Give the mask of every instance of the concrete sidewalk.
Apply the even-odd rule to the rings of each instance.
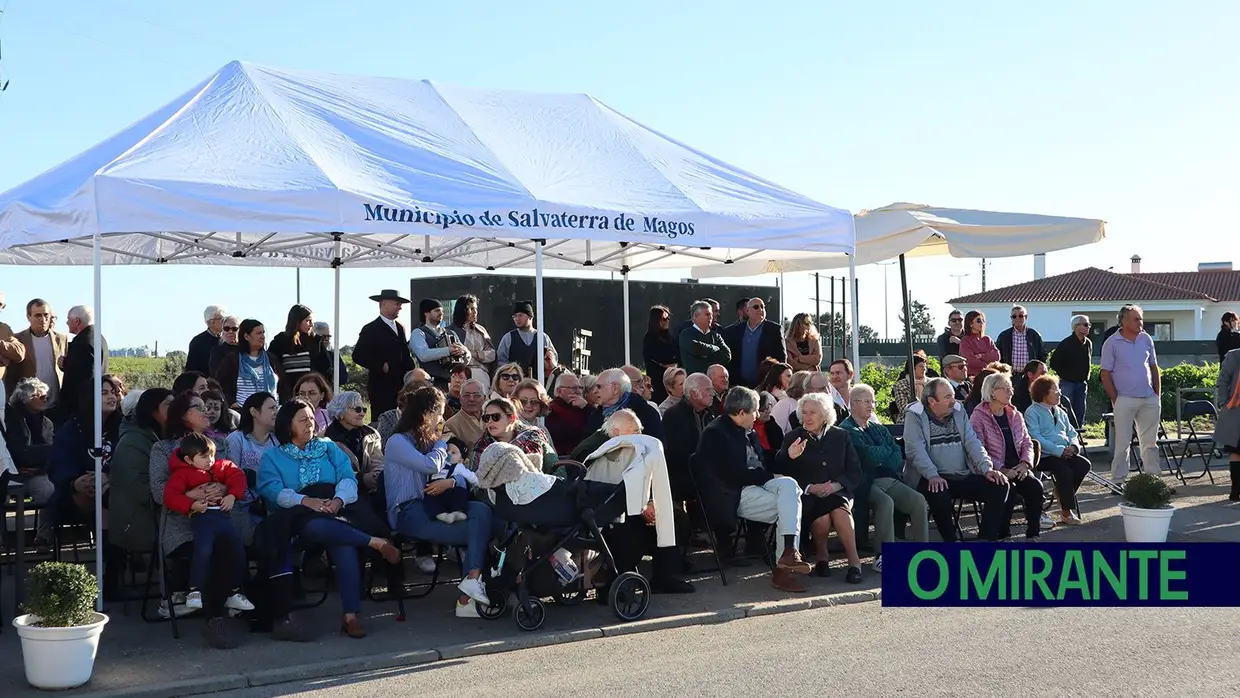
[[[352,641],[338,633],[339,605],[334,593],[321,608],[303,612],[303,619],[323,633],[318,641],[306,644],[279,643],[262,634],[249,634],[240,648],[232,651],[210,651],[201,640],[202,620],[188,617],[181,622],[182,640],[173,640],[168,623],[146,624],[137,617],[137,604],[131,604],[131,617],[122,616],[119,607],[110,609],[112,620],[104,633],[92,682],[69,695],[111,691],[116,695],[185,695],[350,673],[627,633],[733,620],[745,617],[878,599],[880,576],[866,565],[863,585],[846,585],[840,567],[830,579],[806,578],[807,594],[795,595],[774,590],[763,566],[731,570],[726,588],[714,577],[692,576],[699,589],[695,595],[653,597],[647,620],[622,625],[608,609],[589,601],[573,608],[548,603],[546,623],[537,634],[518,630],[510,613],[495,621],[458,619],[453,616],[454,590],[446,586],[424,599],[407,601],[408,621],[397,623],[395,603],[363,603],[363,619],[370,636]],[[1240,541],[1240,504],[1226,501],[1228,481],[1216,473],[1219,484],[1181,486],[1174,502],[1179,509],[1172,521],[1172,541]],[[1044,541],[1123,541],[1123,526],[1116,497],[1086,482],[1080,497],[1086,525],[1045,532]],[[7,625],[0,637],[0,682],[6,698],[40,694],[25,684],[16,630]],[[707,555],[699,554],[694,556],[705,568]]]

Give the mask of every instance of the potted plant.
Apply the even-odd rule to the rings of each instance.
[[[27,681],[36,688],[57,690],[73,688],[85,684],[91,677],[100,635],[109,619],[107,615],[93,611],[98,590],[96,579],[83,565],[58,562],[44,562],[33,568],[29,577],[28,600],[23,606],[27,614],[16,617],[13,622],[21,641],[22,653]]]
[[[1170,504],[1171,490],[1163,481],[1161,477],[1146,473],[1141,473],[1131,477],[1124,485],[1124,501],[1119,505],[1123,519],[1126,541],[1132,543],[1166,543],[1172,516],[1176,508]]]

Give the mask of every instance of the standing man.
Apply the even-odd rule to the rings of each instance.
[[[737,317],[735,322],[731,325],[729,327],[743,324],[748,318],[748,308],[749,304],[752,299],[748,298],[743,298],[738,300],[735,307]]]
[[[964,329],[964,321],[963,314],[958,310],[953,309],[949,315],[948,326],[942,334],[936,340],[940,362],[948,355],[960,355],[960,343]]]
[[[405,330],[397,320],[403,305],[410,302],[391,289],[384,289],[380,294],[369,298],[379,303],[379,317],[362,328],[353,355],[355,362],[368,370],[367,389],[372,415],[379,415],[397,408],[397,395],[401,388],[406,374],[415,367]]]
[[[1091,372],[1092,360],[1092,341],[1088,336],[1091,326],[1090,318],[1085,315],[1076,315],[1071,318],[1072,333],[1057,345],[1050,361],[1050,369],[1059,376],[1062,395],[1067,398],[1077,420],[1077,425],[1083,425],[1085,421],[1087,382]]]
[[[238,339],[238,335],[241,318],[234,316],[227,316],[222,320],[221,341],[212,349],[208,363],[210,371],[207,375],[214,376],[221,362],[229,352],[235,352]]]
[[[68,312],[67,328],[75,337],[68,345],[66,354],[62,358],[63,372],[60,418],[66,420],[85,411],[93,411],[93,382],[95,365],[93,331],[94,318],[92,307],[79,305],[71,308]],[[107,374],[109,357],[106,339],[100,336],[101,374]]]
[[[196,371],[206,375],[213,375],[211,371],[210,360],[213,350],[222,342],[222,329],[227,311],[220,305],[210,305],[205,308],[203,315],[207,329],[194,337],[189,344],[186,362],[186,371]]]
[[[689,373],[706,373],[711,365],[729,363],[731,359],[731,351],[718,330],[713,329],[713,310],[708,300],[698,300],[691,305],[691,324],[678,334],[678,344],[681,361],[680,365]]]
[[[1157,442],[1161,414],[1160,399],[1161,380],[1153,338],[1143,330],[1143,311],[1138,305],[1126,304],[1120,311],[1120,329],[1104,342],[1101,361],[1101,382],[1113,405],[1114,423],[1114,451],[1111,476],[1114,484],[1121,487],[1129,472],[1128,455],[1135,425],[1144,472],[1161,477],[1159,452]]]
[[[1000,333],[996,341],[996,345],[1000,353],[1001,361],[1019,370],[1026,366],[1031,361],[1037,360],[1046,363],[1047,357],[1040,334],[1032,328],[1027,327],[1028,312],[1024,307],[1017,305],[1011,309],[1011,327]]]
[[[68,337],[52,330],[53,311],[47,301],[37,298],[28,302],[26,314],[30,327],[15,335],[15,339],[23,346],[24,358],[17,362],[8,364],[6,372],[3,367],[4,360],[0,358],[0,371],[4,375],[3,384],[10,396],[19,382],[27,378],[37,377],[48,386],[47,413],[54,414],[61,390],[63,375],[60,365],[61,358],[68,352]],[[0,324],[0,356],[13,356],[11,350],[5,350],[7,325]],[[3,307],[3,297],[0,295],[0,307]]]
[[[701,300],[709,305],[712,311],[712,320],[711,329],[721,333],[724,328],[717,322],[721,317],[721,310],[719,302],[710,298],[705,298]],[[692,310],[691,313],[691,319],[677,326],[673,331],[673,338],[679,338],[685,329],[692,327],[695,323],[692,317]],[[738,323],[743,320],[743,314],[738,311]]]
[[[539,359],[537,347],[537,329],[533,327],[534,313],[533,303],[529,301],[522,301],[515,304],[512,318],[515,328],[503,336],[497,349],[497,364],[517,363],[528,377],[537,377],[537,363]],[[544,350],[548,348],[556,350],[548,335],[543,331]]]
[[[26,348],[13,332],[8,324],[0,322],[0,416],[4,415],[4,409],[7,404],[7,394],[13,389],[9,386],[11,367],[21,364],[26,359]],[[6,306],[3,293],[0,291],[0,311],[4,310]]]
[[[420,366],[430,374],[436,387],[442,391],[447,392],[453,368],[457,366],[467,366],[471,360],[469,350],[443,327],[443,313],[442,304],[437,299],[422,299],[420,303],[419,311],[423,322],[412,334],[409,345]]]
[[[766,319],[765,302],[760,298],[749,299],[746,321],[737,323],[724,330],[723,335],[731,354],[730,373],[738,379],[736,384],[755,389],[760,382],[759,367],[768,357],[782,363],[787,361],[787,354],[779,325]]]

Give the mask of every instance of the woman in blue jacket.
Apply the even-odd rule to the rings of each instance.
[[[1058,500],[1061,510],[1055,523],[1072,525],[1081,524],[1082,520],[1075,511],[1077,507],[1076,496],[1077,491],[1092,468],[1090,461],[1083,455],[1077,432],[1071,424],[1068,414],[1060,405],[1061,393],[1057,376],[1044,375],[1033,382],[1030,388],[1030,395],[1033,402],[1025,414],[1026,427],[1031,437],[1041,445],[1041,456],[1037,469],[1051,474],[1054,481]]]

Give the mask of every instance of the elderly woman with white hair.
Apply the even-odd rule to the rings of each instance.
[[[902,481],[904,465],[903,449],[886,426],[880,423],[875,415],[875,392],[868,384],[858,384],[849,391],[850,415],[840,423],[840,428],[849,434],[860,464],[862,477],[854,503],[854,518],[859,546],[867,538],[871,509],[876,537],[874,569],[881,572],[882,545],[895,541],[895,512],[907,516],[913,529],[905,540],[928,542],[928,505],[922,494]]]
[[[54,437],[54,425],[46,415],[49,390],[47,384],[37,378],[28,378],[17,383],[8,399],[8,406],[4,419],[6,435],[7,453],[0,452],[0,463],[5,455],[11,455],[15,475],[19,476],[24,482],[27,496],[31,498],[36,506],[42,506],[51,500],[55,489],[47,474],[48,462]],[[6,469],[0,465],[0,474]]]
[[[810,523],[811,535],[816,547],[817,559],[814,569],[815,576],[826,577],[830,575],[827,539],[833,528],[845,550],[848,566],[845,581],[855,584],[862,581],[861,564],[857,549],[852,517],[852,505],[862,478],[860,464],[849,435],[835,425],[835,412],[831,396],[824,393],[809,393],[798,399],[797,412],[801,426],[788,434],[775,462],[775,472],[793,477],[803,491],[804,519]]]
[[[1018,499],[1023,500],[1027,525],[1026,538],[1035,541],[1040,535],[1044,502],[1042,483],[1035,470],[1036,463],[1034,445],[1021,414],[1012,403],[1014,390],[1010,375],[1005,373],[997,373],[985,377],[981,390],[982,401],[974,410],[970,419],[971,425],[984,446],[993,464],[1011,483],[1016,495],[1008,498],[1007,513],[1000,526],[999,538],[1006,538],[1010,533],[1011,514]],[[1045,522],[1053,526],[1053,520]]]
[[[326,409],[330,422],[323,436],[338,444],[351,459],[358,480],[364,491],[373,493],[377,490],[379,479],[384,468],[384,457],[382,441],[378,431],[365,423],[367,409],[361,395],[354,391],[343,391],[329,402]]]

